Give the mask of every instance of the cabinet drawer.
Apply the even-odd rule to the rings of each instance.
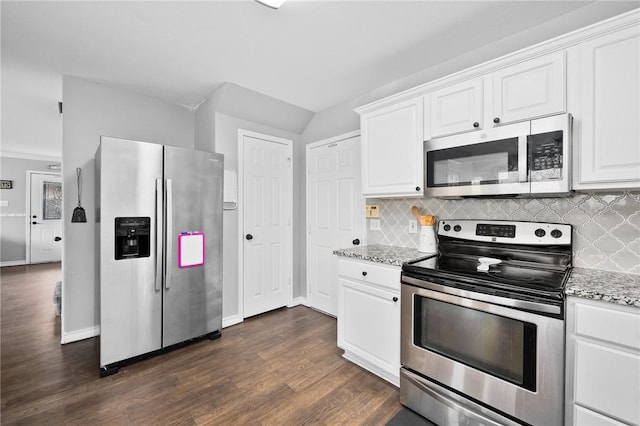
[[[575,425],[582,426],[624,426],[624,424],[579,406],[575,406]]]
[[[398,292],[400,291],[400,267],[388,265],[377,264],[373,262],[339,259],[338,272],[340,276],[376,285]]]
[[[640,414],[637,403],[640,399],[640,383],[637,379],[640,375],[640,359],[638,355],[578,340],[575,349],[575,371],[576,375],[575,392],[575,403],[629,423],[636,425],[640,424]]]
[[[576,334],[636,349],[640,350],[640,315],[637,313],[625,312],[613,309],[615,305],[597,306],[576,302]]]

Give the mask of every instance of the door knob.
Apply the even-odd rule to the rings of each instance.
[[[247,239],[245,240],[249,240],[249,241],[253,239],[253,238],[252,234],[247,234],[245,238]]]
[[[357,238],[353,240],[352,243],[354,245],[358,245],[360,244],[360,240]]]
[[[57,236],[54,238],[54,241],[61,241],[62,239],[61,237]]]

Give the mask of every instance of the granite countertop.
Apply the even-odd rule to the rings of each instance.
[[[565,293],[570,296],[596,300],[640,308],[640,275],[575,267],[572,271],[566,286]],[[426,253],[410,248],[375,244],[359,247],[334,250],[332,254],[353,259],[364,260],[391,265],[400,266],[405,263],[430,257],[437,253]]]
[[[606,271],[583,268],[573,268],[571,275],[567,283],[565,293],[568,295],[583,298],[597,300],[640,308],[640,275],[634,274]]]
[[[436,253],[431,253],[421,252],[416,249],[375,244],[360,247],[334,250],[332,254],[355,259],[364,260],[391,265],[400,266],[404,263],[416,260],[420,260],[435,255]]]

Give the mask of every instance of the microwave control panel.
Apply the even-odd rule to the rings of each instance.
[[[529,136],[529,146],[530,152],[529,165],[531,173],[531,181],[558,180],[562,178],[563,156],[563,131],[555,131],[553,132],[544,133]]]

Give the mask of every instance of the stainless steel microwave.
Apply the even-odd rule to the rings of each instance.
[[[572,118],[570,114],[563,114],[497,127],[487,130],[433,139],[425,142],[425,196],[446,198],[484,196],[562,196],[571,194],[571,142]]]

